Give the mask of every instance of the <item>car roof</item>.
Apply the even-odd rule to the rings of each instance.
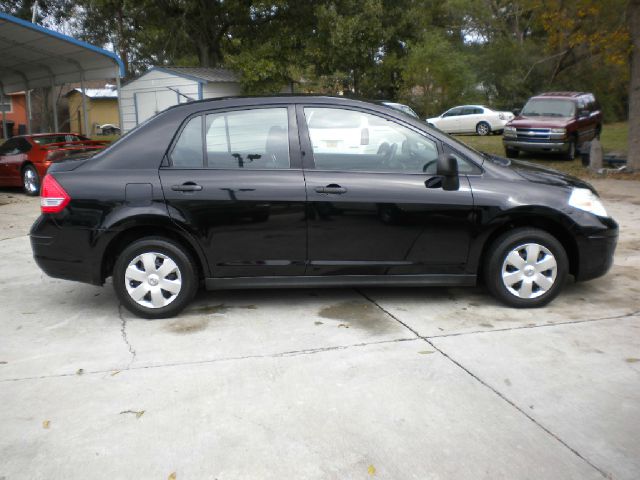
[[[557,91],[559,92],[547,92],[536,95],[533,98],[577,98],[584,95],[590,95],[589,93],[585,92]]]

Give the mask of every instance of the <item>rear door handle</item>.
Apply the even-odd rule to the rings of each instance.
[[[314,189],[317,193],[336,194],[343,194],[347,192],[347,189],[336,184],[331,184],[324,187],[315,187],[315,189]]]
[[[196,184],[193,182],[185,182],[184,184],[180,185],[174,185],[170,188],[174,191],[187,192],[191,192],[200,191],[204,188],[200,185]]]

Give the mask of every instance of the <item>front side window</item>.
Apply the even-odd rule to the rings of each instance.
[[[458,116],[462,114],[462,108],[460,107],[456,107],[446,112],[443,116],[444,117]]]
[[[436,142],[408,128],[386,119],[375,115],[358,111],[333,108],[315,107],[305,107],[304,112],[308,127],[316,169],[323,170],[381,172],[421,173],[438,159],[438,151]]]
[[[207,162],[209,168],[219,168],[230,169],[235,168],[258,169],[285,169],[290,167],[288,119],[288,113],[286,108],[265,108],[258,109],[210,114],[206,115],[205,135]]]

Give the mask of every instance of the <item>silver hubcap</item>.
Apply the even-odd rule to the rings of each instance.
[[[551,289],[556,279],[557,273],[557,262],[552,253],[544,246],[534,243],[528,243],[518,246],[507,254],[502,266],[502,280],[508,291],[516,297],[528,299],[539,297]]]
[[[148,252],[137,256],[130,262],[125,272],[125,284],[128,293],[137,304],[147,308],[160,308],[168,305],[178,297],[182,286],[181,273],[176,263],[166,255],[154,252]]]
[[[35,172],[31,168],[27,168],[23,174],[23,180],[24,188],[31,193],[35,193],[37,190],[37,178]]]
[[[487,125],[482,124],[478,126],[478,133],[481,135],[485,135],[488,133],[489,129]]]

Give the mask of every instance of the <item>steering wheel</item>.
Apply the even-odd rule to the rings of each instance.
[[[427,172],[428,169],[431,165],[436,164],[438,160],[436,159],[437,160],[432,160],[425,163],[422,169],[423,172]],[[436,172],[433,173],[437,173],[437,170]]]

